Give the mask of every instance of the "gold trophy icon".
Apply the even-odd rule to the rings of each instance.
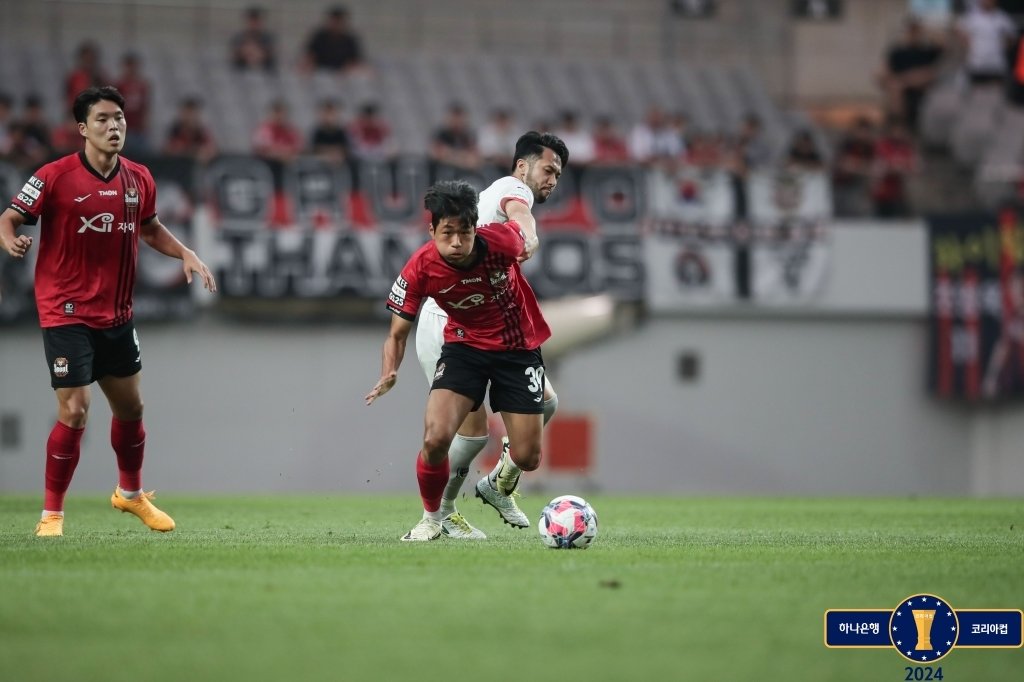
[[[931,630],[934,620],[936,610],[912,610],[914,618],[918,636],[917,644],[914,650],[932,650],[930,638]]]

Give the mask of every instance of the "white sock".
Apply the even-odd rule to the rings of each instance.
[[[141,494],[142,490],[128,491],[122,490],[119,485],[118,489],[122,497],[126,499],[133,499],[137,497]]]
[[[487,444],[488,436],[468,437],[456,434],[449,449],[450,473],[449,480],[442,497],[440,509],[446,516],[455,511],[455,503],[463,484],[469,473],[472,462]]]
[[[543,406],[543,422],[545,426],[554,415],[558,406],[558,398],[557,394],[552,394],[552,397],[548,400],[544,401]]]
[[[432,512],[424,510],[423,518],[430,518],[438,522],[443,520],[447,514],[442,513],[441,508],[439,510]]]
[[[57,515],[63,517],[64,515],[64,511],[52,511],[43,509],[41,516],[43,518],[53,515]]]

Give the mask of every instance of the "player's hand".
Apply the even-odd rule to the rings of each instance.
[[[31,247],[33,242],[32,238],[26,235],[17,235],[9,245],[5,244],[5,249],[10,256],[16,258],[23,258]]]
[[[524,248],[523,253],[516,259],[520,263],[524,262],[530,259],[536,252],[539,246],[539,239],[526,240],[524,243]]]
[[[216,292],[216,283],[211,271],[198,257],[194,252],[188,251],[183,258],[183,268],[186,277],[186,281],[191,284],[193,278],[192,273],[198,274],[202,279],[204,287],[212,292]]]
[[[393,371],[381,378],[371,392],[365,396],[366,405],[370,405],[378,398],[382,396],[390,390],[397,383],[397,371]]]

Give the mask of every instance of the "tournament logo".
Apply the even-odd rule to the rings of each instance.
[[[53,367],[53,375],[58,378],[63,378],[68,375],[69,371],[68,361],[66,357],[58,357],[54,360]]]
[[[893,609],[856,609],[828,610],[825,614],[825,646],[829,648],[878,648],[895,649],[901,656],[919,666],[929,666],[948,655],[955,648],[1022,648],[1022,627],[1024,623],[1024,612],[1018,609],[955,609],[944,599],[933,594],[921,593],[906,598]],[[935,679],[940,679],[941,668],[937,668]]]

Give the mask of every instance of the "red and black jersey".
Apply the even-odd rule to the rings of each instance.
[[[394,313],[406,319],[414,319],[424,299],[431,296],[448,315],[444,334],[446,343],[462,343],[485,351],[532,350],[537,348],[552,335],[533,292],[522,274],[517,259],[523,248],[524,241],[517,222],[479,226],[476,233],[476,257],[472,264],[464,269],[455,267],[443,259],[431,240],[413,254],[396,280],[389,295],[387,306]]]
[[[99,329],[123,324],[132,318],[132,295],[135,282],[139,228],[156,217],[156,193],[154,179],[145,166],[120,157],[111,175],[105,179],[89,164],[83,151],[44,165],[27,182],[11,203],[11,207],[25,217],[28,225],[41,219],[34,287],[40,323],[43,328],[80,324]]]

